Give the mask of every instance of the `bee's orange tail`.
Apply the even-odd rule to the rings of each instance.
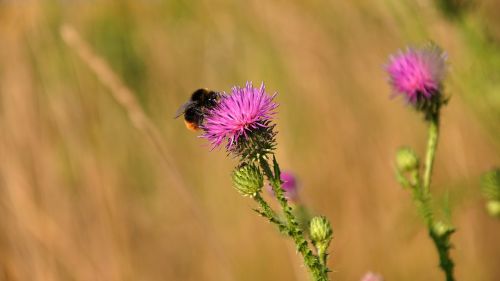
[[[195,123],[193,123],[185,121],[186,128],[192,131],[197,131],[201,128]]]

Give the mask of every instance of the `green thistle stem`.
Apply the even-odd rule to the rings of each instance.
[[[436,116],[429,121],[428,138],[426,155],[425,162],[423,189],[424,193],[427,194],[430,192],[430,186],[433,167],[436,151],[439,133],[439,118]]]
[[[327,246],[325,245],[326,246],[321,246],[317,247],[319,260],[321,264],[325,267],[327,266],[327,261],[328,253],[326,251]]]
[[[426,222],[430,236],[435,245],[439,255],[440,263],[440,267],[445,274],[447,281],[454,281],[453,271],[454,265],[449,252],[451,247],[449,240],[451,234],[441,235],[437,234],[434,229],[435,222],[430,204],[431,196],[430,191],[430,187],[433,167],[436,151],[439,134],[439,112],[429,120],[428,138],[423,181],[422,187],[414,190],[418,194],[414,194],[418,207]]]
[[[272,223],[276,225],[281,233],[285,233],[286,234],[288,229],[287,225],[282,222],[271,208],[268,203],[264,200],[260,194],[261,193],[257,193],[253,198],[259,205],[261,209],[259,210],[254,210],[257,212],[262,216],[266,218]]]
[[[396,178],[403,187],[411,189],[412,193],[412,198],[419,213],[423,218],[428,230],[429,235],[433,242],[438,252],[440,263],[440,267],[445,274],[447,281],[454,281],[453,271],[454,265],[450,255],[450,250],[452,246],[450,242],[450,238],[455,229],[450,226],[443,230],[436,222],[434,218],[434,214],[431,206],[432,196],[430,192],[430,187],[432,174],[436,152],[439,134],[439,108],[435,111],[428,115],[429,126],[428,133],[428,137],[423,179],[420,177],[420,173],[418,166],[411,170],[408,178],[400,168],[396,170]]]
[[[298,251],[303,256],[304,262],[312,274],[315,281],[328,281],[328,268],[322,264],[319,257],[312,252],[295,217],[292,212],[292,209],[289,205],[281,187],[282,181],[281,183],[279,166],[273,155],[273,171],[266,159],[261,158],[260,163],[261,167],[269,181],[276,197],[285,216],[287,229],[287,235],[293,239],[296,245]]]
[[[445,235],[438,235],[431,227],[429,230],[429,234],[437,248],[439,256],[440,262],[440,267],[444,272],[446,277],[446,281],[454,281],[455,279],[453,273],[454,263],[450,255],[450,251],[449,251],[451,247],[449,241],[449,236],[452,233]]]
[[[298,228],[299,226],[292,212],[292,208],[289,205],[284,195],[283,189],[281,187],[282,182],[281,182],[279,169],[275,163],[274,168],[274,174],[272,171],[267,161],[261,158],[261,166],[266,176],[270,182],[274,193],[282,209],[286,219],[289,226],[294,228]]]

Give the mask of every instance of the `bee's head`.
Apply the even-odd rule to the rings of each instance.
[[[207,106],[210,107],[215,107],[218,103],[220,99],[220,94],[216,92],[212,91],[210,91],[207,95]]]

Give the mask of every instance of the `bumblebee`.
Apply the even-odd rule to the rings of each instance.
[[[220,100],[221,96],[219,92],[212,91],[207,89],[199,89],[193,92],[188,102],[182,105],[177,111],[174,118],[178,118],[182,115],[184,115],[185,124],[187,128],[194,131],[198,130],[203,123],[205,114],[211,109],[217,106]]]

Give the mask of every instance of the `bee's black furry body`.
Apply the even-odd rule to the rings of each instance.
[[[220,99],[221,94],[217,92],[204,89],[199,89],[192,93],[189,101],[187,103],[180,107],[176,115],[176,119],[179,116],[183,114],[187,129],[195,130],[199,129],[203,123],[205,114],[207,113],[207,111],[216,107]]]

